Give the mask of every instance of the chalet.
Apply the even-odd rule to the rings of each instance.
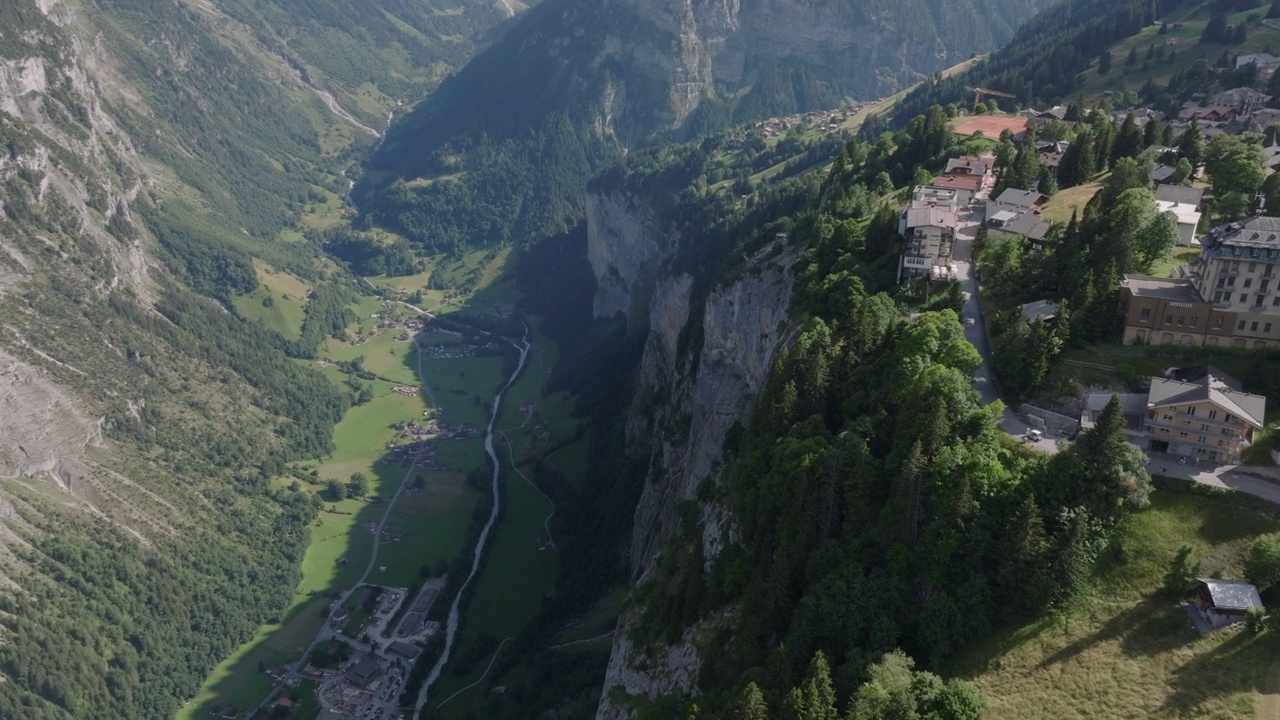
[[[1054,319],[1058,310],[1058,305],[1050,300],[1041,300],[1023,305],[1021,309],[1024,316],[1028,322],[1033,322],[1039,319],[1049,322]]]
[[[1164,183],[1176,173],[1176,167],[1164,164],[1156,164],[1152,170],[1151,177],[1156,183]]]
[[[1013,188],[1006,188],[998,197],[988,200],[986,206],[986,217],[990,218],[996,213],[1002,210],[1008,210],[1020,215],[1026,213],[1038,213],[1043,203],[1047,201],[1048,197],[1036,191]]]
[[[962,173],[954,173],[945,175],[940,175],[929,181],[929,186],[946,190],[954,190],[956,194],[956,201],[962,206],[972,203],[974,198],[982,188],[985,178],[981,175],[973,175]]]
[[[1133,443],[1150,452],[1166,453],[1227,464],[1239,462],[1240,452],[1251,443],[1256,430],[1261,428],[1265,411],[1265,397],[1244,393],[1238,381],[1215,367],[1206,365],[1190,368],[1168,370],[1163,377],[1151,377],[1148,392],[1119,395],[1125,417],[1125,432]],[[1090,428],[1111,397],[1112,393],[1091,393],[1086,398],[1080,427]]]
[[[1037,150],[1040,163],[1042,167],[1046,168],[1056,177],[1063,156],[1071,144],[1066,141],[1054,141],[1052,142],[1042,142],[1037,144]]]
[[[1026,237],[1030,242],[1030,248],[1037,251],[1044,249],[1048,235],[1052,226],[1048,223],[1042,221],[1038,215],[1031,213],[1015,214],[1008,210],[1001,210],[988,221],[990,237]]]
[[[1194,599],[1194,605],[1201,617],[1215,629],[1242,622],[1246,619],[1248,612],[1255,609],[1261,611],[1265,610],[1256,586],[1246,582],[1211,578],[1197,578],[1197,587]]]
[[[1242,392],[1239,381],[1210,366],[1206,366],[1205,374],[1192,382],[1167,378],[1153,378],[1148,395],[1148,411],[1144,428],[1149,437],[1151,451],[1203,457],[1220,462],[1239,462],[1241,451],[1252,442],[1256,430],[1262,428],[1266,401],[1264,397]]]
[[[994,156],[961,156],[949,159],[943,173],[945,175],[964,175],[975,176],[981,179],[982,183],[981,187],[989,187],[994,181],[993,172]]]

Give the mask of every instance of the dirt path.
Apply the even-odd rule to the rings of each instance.
[[[1271,692],[1263,695],[1262,699],[1260,716],[1261,720],[1280,720],[1280,663],[1276,663],[1271,669]]]

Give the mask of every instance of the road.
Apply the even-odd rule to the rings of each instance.
[[[962,311],[962,320],[965,324],[965,337],[980,353],[983,362],[973,377],[973,385],[980,395],[983,407],[1001,399],[998,383],[993,368],[992,351],[980,300],[980,286],[976,278],[972,254],[975,234],[985,217],[985,201],[988,190],[982,190],[975,198],[973,205],[960,213],[952,255],[966,299]],[[1020,440],[1024,438],[1030,427],[1006,405],[1000,425],[1004,432]],[[1057,441],[1049,436],[1029,444],[1039,450],[1055,454],[1059,449]]]

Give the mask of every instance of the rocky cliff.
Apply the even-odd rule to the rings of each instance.
[[[656,222],[654,213],[643,200],[617,193],[591,197],[588,219],[589,256],[599,285],[595,306],[598,316],[626,312],[631,326],[648,325],[633,414],[628,426],[628,452],[649,458],[650,469],[636,510],[631,550],[632,574],[643,584],[651,573],[663,544],[679,527],[678,503],[695,499],[699,485],[716,474],[727,432],[736,423],[746,423],[754,399],[764,386],[774,357],[789,330],[788,310],[793,284],[792,267],[799,253],[782,238],[753,255],[706,291],[688,274],[670,271],[678,249],[677,232]],[[628,619],[624,613],[617,631],[597,718],[628,718],[632,711],[619,695],[651,697],[668,692],[692,693],[700,662],[696,644],[699,628],[686,632],[682,642],[655,653],[636,646],[628,636]],[[724,507],[702,505],[703,557],[711,563],[734,531],[732,518]]]

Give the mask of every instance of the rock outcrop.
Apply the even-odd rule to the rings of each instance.
[[[598,315],[626,312],[631,326],[648,326],[635,403],[651,410],[633,414],[628,423],[628,450],[650,458],[650,469],[636,511],[630,557],[633,575],[644,582],[653,570],[658,552],[679,526],[678,503],[694,499],[699,484],[713,476],[722,457],[724,437],[734,423],[745,423],[789,327],[788,311],[793,285],[792,267],[800,254],[780,240],[745,260],[728,278],[700,293],[695,279],[684,273],[671,274],[669,265],[678,249],[675,231],[656,222],[654,212],[638,198],[619,194],[590,198],[589,253],[599,286],[595,306]],[[597,718],[608,720],[630,717],[629,705],[615,701],[618,693],[650,697],[669,692],[692,693],[700,661],[696,647],[700,628],[692,628],[678,644],[652,654],[627,640],[628,618],[620,618]],[[703,506],[703,553],[710,564],[733,534],[733,519],[723,508]]]

